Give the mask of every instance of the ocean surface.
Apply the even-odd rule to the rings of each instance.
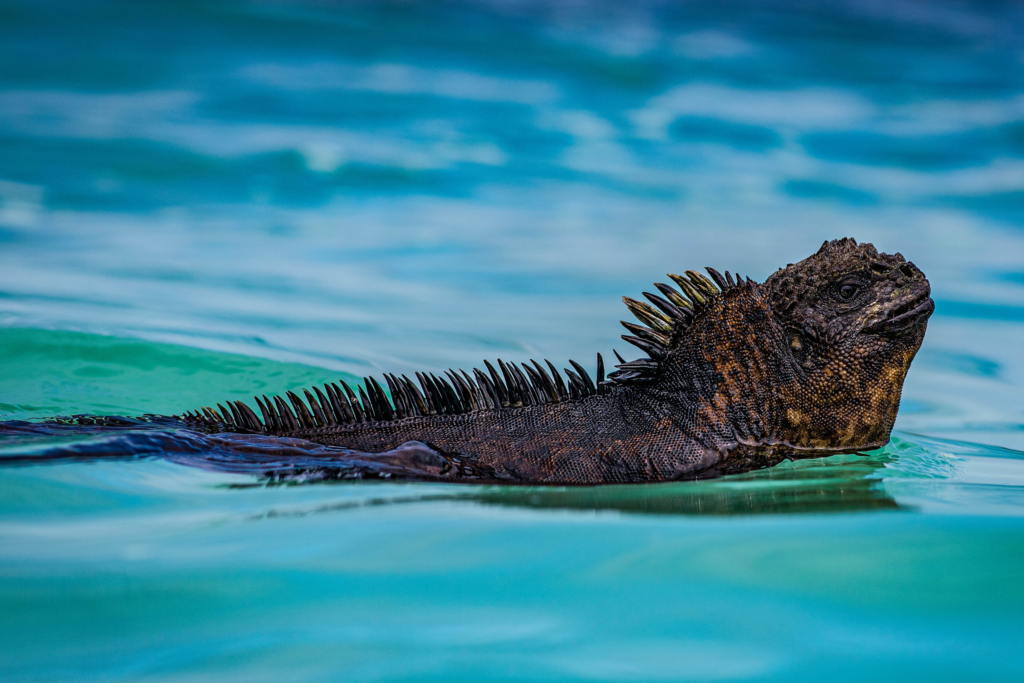
[[[569,3],[59,2],[0,2],[0,420],[35,420],[53,415],[175,413],[206,404],[373,374],[476,367],[483,358],[577,360],[593,372],[596,353],[628,352],[618,321],[629,316],[619,297],[636,296],[669,272],[712,266],[762,278],[816,251],[824,239],[851,236],[912,260],[930,277],[937,309],[907,381],[892,444],[863,456],[836,456],[698,483],[565,489],[375,482],[274,485],[255,474],[217,470],[155,444],[128,457],[67,457],[75,448],[100,453],[110,435],[19,435],[0,437],[0,681],[1007,681],[1024,679],[1024,38],[1024,5],[1012,2],[573,2]]]

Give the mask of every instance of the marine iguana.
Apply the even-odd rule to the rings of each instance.
[[[255,399],[260,415],[240,400],[183,414],[182,421],[202,431],[278,435],[370,453],[394,452],[413,440],[427,444],[437,458],[422,460],[426,478],[559,485],[651,482],[719,476],[773,465],[785,459],[814,457],[873,449],[886,445],[899,405],[903,381],[922,340],[934,306],[927,277],[901,254],[881,254],[871,245],[846,238],[824,243],[815,255],[775,272],[762,284],[707,267],[710,279],[694,271],[668,276],[678,288],[657,282],[659,294],[643,293],[650,304],[625,297],[624,302],[642,324],[622,322],[631,334],[622,337],[645,352],[646,357],[620,364],[605,378],[602,356],[597,356],[597,383],[573,360],[564,380],[552,363],[484,363],[486,370],[416,374],[419,386],[404,375],[384,374],[388,392],[372,376],[354,390],[344,382],[304,391],[305,401],[295,393]]]

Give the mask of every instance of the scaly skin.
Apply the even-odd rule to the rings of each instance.
[[[879,254],[873,246],[848,239],[826,242],[815,255],[773,274],[761,285],[748,280],[736,284],[710,271],[720,284],[721,293],[693,273],[689,279],[673,276],[687,297],[658,285],[671,301],[648,295],[667,314],[628,299],[627,303],[651,329],[629,326],[641,339],[629,338],[652,357],[620,365],[595,391],[586,391],[589,378],[561,391],[552,385],[540,399],[534,394],[532,406],[502,397],[480,380],[446,408],[443,399],[434,399],[434,410],[462,414],[409,414],[431,410],[411,408],[415,400],[402,402],[406,416],[387,419],[393,407],[382,395],[362,400],[366,411],[376,417],[347,421],[341,408],[332,417],[330,399],[284,416],[280,407],[262,422],[237,403],[229,411],[187,414],[185,421],[209,431],[265,432],[373,453],[392,451],[408,441],[421,441],[442,455],[448,465],[431,469],[431,478],[580,485],[710,477],[773,465],[786,459],[868,450],[885,445],[899,407],[902,384],[934,309],[925,275],[900,255]],[[532,381],[543,395],[549,381]],[[506,374],[505,384],[525,386]]]

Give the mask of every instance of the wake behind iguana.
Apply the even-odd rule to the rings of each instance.
[[[404,376],[384,375],[387,391],[372,377],[354,390],[343,382],[280,397],[255,399],[258,412],[238,400],[181,416],[191,428],[208,432],[276,435],[377,454],[385,461],[405,452],[404,472],[430,479],[555,484],[592,484],[660,481],[710,477],[773,465],[786,458],[804,458],[874,449],[887,443],[899,405],[903,381],[922,340],[934,306],[925,274],[899,254],[888,255],[848,238],[825,243],[815,255],[777,271],[762,284],[708,268],[713,281],[693,271],[668,277],[677,285],[655,284],[661,294],[643,293],[650,303],[623,298],[641,324],[622,322],[631,333],[622,338],[644,351],[647,357],[621,363],[605,378],[602,356],[597,356],[597,382],[575,361],[563,378],[551,363],[484,363],[485,369],[436,375],[417,372],[415,382]],[[428,448],[401,447],[415,440]]]

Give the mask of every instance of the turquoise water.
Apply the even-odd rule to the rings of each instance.
[[[592,370],[595,352],[623,351],[620,295],[635,296],[666,273],[709,265],[762,278],[844,234],[908,256],[929,276],[938,307],[908,379],[894,442],[873,454],[804,461],[714,481],[633,487],[535,489],[376,482],[272,486],[256,475],[213,471],[156,449],[128,459],[29,461],[58,447],[102,447],[103,436],[6,436],[0,440],[0,675],[3,681],[394,681],[1017,680],[1024,672],[1024,170],[1024,14],[1018,4],[893,3],[480,4],[0,2],[0,420],[29,420],[58,414],[176,412],[205,403],[372,373],[471,367],[484,358],[578,360]]]

